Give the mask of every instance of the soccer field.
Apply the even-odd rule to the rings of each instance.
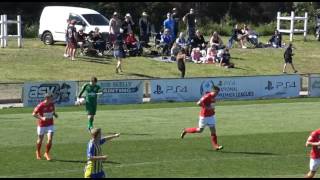
[[[320,102],[318,98],[308,98],[304,99],[293,99],[258,101],[248,101],[218,102],[216,108],[218,142],[225,147],[220,151],[212,151],[210,141],[210,132],[208,128],[201,134],[187,134],[184,139],[180,139],[181,128],[197,126],[199,108],[193,103],[169,103],[133,105],[127,106],[99,106],[94,125],[102,128],[103,133],[120,132],[121,136],[104,145],[102,151],[110,157],[104,164],[104,169],[109,177],[247,177],[303,177],[309,168],[309,154],[310,148],[305,148],[305,142],[310,132],[319,128]],[[74,108],[63,108],[57,107],[59,118],[55,121],[56,129],[53,147],[51,151],[52,161],[35,160],[36,121],[31,115],[31,109],[0,110],[0,165],[0,177],[82,177],[86,158],[86,147],[90,137],[86,129],[87,123],[84,107]]]

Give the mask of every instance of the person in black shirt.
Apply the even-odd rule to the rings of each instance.
[[[85,31],[82,29],[80,29],[77,34],[77,44],[79,45],[80,49],[80,54],[83,55],[84,53],[84,47],[86,39],[86,37],[89,35],[83,32]]]
[[[285,72],[287,64],[291,64],[292,68],[294,71],[294,73],[297,73],[298,72],[295,68],[292,62],[292,57],[294,54],[292,52],[292,44],[291,42],[286,50],[285,49],[284,55],[284,59],[285,61],[283,69],[283,73],[286,73],[286,70]]]
[[[71,20],[71,22],[69,26],[68,25],[67,33],[68,43],[69,51],[68,55],[69,54],[71,58],[71,60],[75,60],[75,55],[77,46],[77,42],[76,37],[77,39],[77,34],[75,26],[74,26],[76,22],[76,20]]]
[[[243,35],[243,33],[239,27],[238,29],[238,25],[237,23],[232,31],[232,34],[228,42],[227,48],[230,49],[232,46],[234,41],[240,42],[240,44],[242,48],[247,48],[244,45],[243,39],[246,38]]]
[[[194,13],[194,9],[190,9],[190,12],[186,14],[183,18],[183,20],[187,25],[188,33],[188,37],[190,41],[195,35],[196,23],[197,22],[196,17]]]
[[[148,42],[149,44],[150,30],[150,23],[148,19],[147,20],[147,16],[148,16],[146,12],[144,12],[143,11],[142,16],[139,20],[140,35],[139,38],[140,41],[142,46],[149,47]]]
[[[268,43],[272,45],[273,47],[278,48],[282,47],[282,37],[281,33],[277,30],[275,30],[275,32],[273,36],[269,39]]]
[[[178,37],[179,27],[179,20],[180,20],[178,16],[178,13],[176,8],[173,8],[172,11],[172,18],[173,18],[175,23],[174,24],[174,30],[173,34],[174,32],[174,37]]]
[[[119,69],[120,71],[121,73],[122,71],[122,59],[125,58],[125,54],[126,55],[124,50],[125,46],[125,43],[121,34],[119,34],[116,39],[113,45],[114,51],[114,56],[117,60],[116,73],[119,73]]]

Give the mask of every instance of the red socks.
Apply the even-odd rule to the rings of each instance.
[[[217,139],[217,137],[215,133],[211,133],[211,142],[213,146],[218,146]]]
[[[198,133],[197,128],[187,128],[184,130],[188,133],[197,133],[197,131]]]

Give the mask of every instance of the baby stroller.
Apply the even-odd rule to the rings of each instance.
[[[315,30],[316,28],[315,35],[317,40],[320,41],[320,13],[319,11],[316,17],[316,27]]]
[[[251,30],[247,38],[247,41],[251,44],[256,48],[260,46],[259,45],[258,34],[256,32],[252,31]]]

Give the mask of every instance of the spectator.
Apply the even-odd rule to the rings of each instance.
[[[174,24],[174,34],[173,32],[175,38],[176,37],[178,36],[179,28],[179,22],[180,20],[178,16],[178,12],[176,8],[173,8],[172,11],[172,18],[173,18],[175,23]]]
[[[123,33],[126,36],[130,34],[131,33],[133,33],[133,28],[135,24],[132,19],[131,15],[128,12],[125,16],[125,19],[122,25]]]
[[[120,35],[122,34],[118,34],[116,39],[113,45],[114,51],[114,55],[117,60],[116,73],[118,74],[120,69],[120,72],[124,72],[122,70],[122,59],[125,58],[125,50],[124,52],[125,46],[124,41],[122,36]]]
[[[196,34],[192,40],[191,41],[191,47],[194,48],[200,48],[201,50],[205,49],[206,45],[205,39],[204,38],[202,34],[198,29],[196,32]]]
[[[179,37],[175,40],[177,41],[175,41],[178,46],[178,47],[186,49],[188,48],[188,43],[186,39],[185,38],[185,34],[182,32],[180,32]]]
[[[80,55],[84,55],[84,47],[86,39],[86,36],[87,38],[88,34],[84,33],[84,29],[82,28],[78,31],[77,36],[77,44],[79,45],[80,49]]]
[[[286,70],[285,72],[287,64],[291,64],[291,66],[294,71],[294,73],[297,73],[298,72],[295,68],[292,61],[292,57],[294,54],[292,52],[292,43],[290,43],[288,47],[285,51],[284,55],[284,59],[285,61],[283,69],[283,73],[286,73]]]
[[[91,32],[89,36],[90,39],[89,40],[93,45],[94,49],[96,49],[99,56],[102,56],[106,46],[105,40],[103,39],[102,35],[99,31],[99,28],[97,27],[96,26],[95,31]]]
[[[183,18],[183,22],[185,22],[187,26],[188,36],[189,41],[191,41],[195,35],[196,23],[197,22],[196,17],[194,13],[194,9],[191,8],[189,13],[186,14]]]
[[[181,49],[177,44],[178,43],[173,43],[171,50],[171,59],[172,61],[176,61],[176,57],[179,52]]]
[[[239,44],[240,42],[240,44],[242,48],[247,48],[244,45],[243,39],[245,38],[242,36],[243,34],[241,30],[241,29],[238,28],[238,24],[237,23],[232,31],[232,35],[229,40],[228,42],[228,46],[226,46],[230,49],[232,46],[234,41],[237,41]]]
[[[222,40],[217,32],[215,31],[211,37],[209,43],[210,41],[210,46],[216,48],[216,50],[222,49],[224,48]]]
[[[207,50],[207,54],[206,63],[213,64],[215,63],[217,56],[217,52],[216,48],[212,46],[213,47],[209,47]]]
[[[172,15],[171,13],[167,13],[167,18],[163,23],[164,30],[165,29],[169,29],[170,31],[170,33],[173,39],[177,38],[176,37],[174,34],[174,23],[175,25],[173,18],[172,19]]]
[[[200,50],[200,48],[193,48],[191,54],[191,58],[193,62],[198,64],[202,62],[202,54]]]
[[[234,68],[234,64],[230,62],[231,56],[229,52],[229,49],[225,48],[223,51],[221,60],[220,61],[220,62],[219,66],[221,67],[230,68]]]
[[[77,39],[77,34],[75,26],[76,20],[72,19],[74,20],[71,20],[70,24],[67,30],[68,43],[69,53],[68,53],[71,58],[71,60],[75,60],[75,55],[77,46],[77,42],[76,37]]]
[[[142,48],[141,48],[139,43],[135,37],[133,32],[132,32],[127,36],[126,36],[125,40],[125,44],[126,44],[128,51],[129,49],[129,54],[130,56],[134,56],[139,54],[142,53]]]
[[[177,64],[178,68],[181,73],[181,78],[184,78],[185,77],[185,73],[186,67],[185,68],[186,54],[185,49],[182,48],[179,52],[176,57],[177,61]]]
[[[169,56],[170,51],[173,40],[171,34],[170,36],[170,31],[169,29],[165,29],[163,34],[161,36],[160,46],[162,47],[162,54],[168,56]]]
[[[139,39],[142,44],[140,45],[147,47],[151,47],[147,44],[149,43],[150,31],[150,23],[148,19],[147,20],[147,16],[148,16],[146,12],[144,12],[143,11],[142,16],[139,20],[139,24],[140,34]]]
[[[71,22],[71,20],[69,19],[67,19],[67,27],[65,31],[65,35],[66,45],[65,50],[64,57],[67,57],[65,58],[69,57],[69,51],[68,40],[69,42],[68,37],[68,32],[67,34],[69,26]]]
[[[111,42],[114,42],[116,38],[120,33],[121,25],[121,19],[120,21],[119,16],[117,12],[114,12],[112,18],[110,20],[109,24],[109,28],[110,38]]]
[[[272,45],[272,47],[277,48],[281,48],[282,46],[282,37],[281,33],[277,30],[275,30],[274,35],[271,35],[273,36],[269,39],[268,44]]]

